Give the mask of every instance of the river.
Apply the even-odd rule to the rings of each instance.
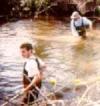
[[[34,20],[36,21],[29,19],[31,20],[22,20],[15,22],[7,23],[1,26],[0,27],[0,104],[5,101],[4,100],[6,96],[11,97],[16,94],[15,93],[21,89],[20,86],[22,86],[22,74],[23,60],[20,54],[19,45],[25,42],[31,42],[34,46],[35,51],[36,49],[36,54],[44,60],[47,65],[47,69],[45,73],[45,79],[43,80],[48,80],[52,78],[56,79],[58,84],[61,85],[68,84],[73,80],[77,78],[82,78],[80,79],[86,80],[100,75],[100,30],[99,32],[100,26],[99,26],[95,29],[93,33],[89,34],[88,33],[88,38],[87,40],[83,40],[78,38],[71,35],[70,26],[65,22],[54,20]]]

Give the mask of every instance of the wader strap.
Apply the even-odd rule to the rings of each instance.
[[[28,76],[28,73],[25,69],[25,67],[27,63],[25,61],[24,66],[24,68],[23,73]]]
[[[38,58],[36,58],[37,65],[39,70],[41,70],[40,64]]]
[[[84,27],[84,22],[82,17],[82,27]]]
[[[25,69],[26,63],[25,61],[24,65],[24,69]]]

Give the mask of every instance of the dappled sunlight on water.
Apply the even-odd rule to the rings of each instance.
[[[55,78],[60,86],[62,86],[66,84],[68,84],[73,80],[77,78],[80,78],[84,80],[91,78],[89,77],[100,75],[100,69],[99,71],[100,65],[100,38],[99,34],[100,34],[99,30],[95,30],[91,35],[91,33],[87,34],[89,35],[87,40],[83,40],[78,37],[76,37],[72,36],[69,28],[69,24],[66,24],[60,21],[54,21],[56,20],[48,21],[42,21],[38,20],[34,21],[30,20],[23,20],[25,21],[20,21],[13,23],[8,23],[0,27],[0,82],[0,90],[2,97],[1,99],[6,96],[10,96],[14,95],[15,91],[21,89],[20,87],[22,79],[22,69],[24,60],[21,58],[19,48],[20,44],[24,42],[30,42],[33,44],[37,55],[41,57],[46,63],[48,67],[46,72],[45,73],[45,79],[43,80],[48,80],[51,78]]]

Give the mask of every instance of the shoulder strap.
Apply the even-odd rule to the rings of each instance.
[[[27,63],[26,61],[24,64],[24,70],[23,71],[24,75],[28,75],[28,73],[25,68],[25,67]]]
[[[38,58],[36,58],[37,65],[39,70],[41,69],[40,66],[40,64]]]
[[[26,61],[24,64],[24,70],[27,63]]]
[[[82,27],[84,27],[84,21],[82,17]]]

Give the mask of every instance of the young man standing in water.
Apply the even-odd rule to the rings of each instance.
[[[80,13],[76,11],[72,13],[71,20],[71,30],[73,35],[77,36],[81,36],[82,38],[86,38],[86,30],[88,27],[91,31],[92,29],[92,21],[85,17],[83,17],[79,14]]]
[[[43,61],[35,56],[33,53],[33,49],[32,44],[28,43],[25,43],[21,45],[20,48],[22,57],[26,58],[26,60],[24,64],[23,73],[23,82],[24,88],[23,92],[25,95],[24,99],[23,100],[24,104],[23,103],[22,106],[24,106],[25,103],[26,104],[31,103],[38,98],[39,91],[35,88],[38,87],[40,90],[41,86],[41,83],[43,75],[43,71],[46,67]]]

